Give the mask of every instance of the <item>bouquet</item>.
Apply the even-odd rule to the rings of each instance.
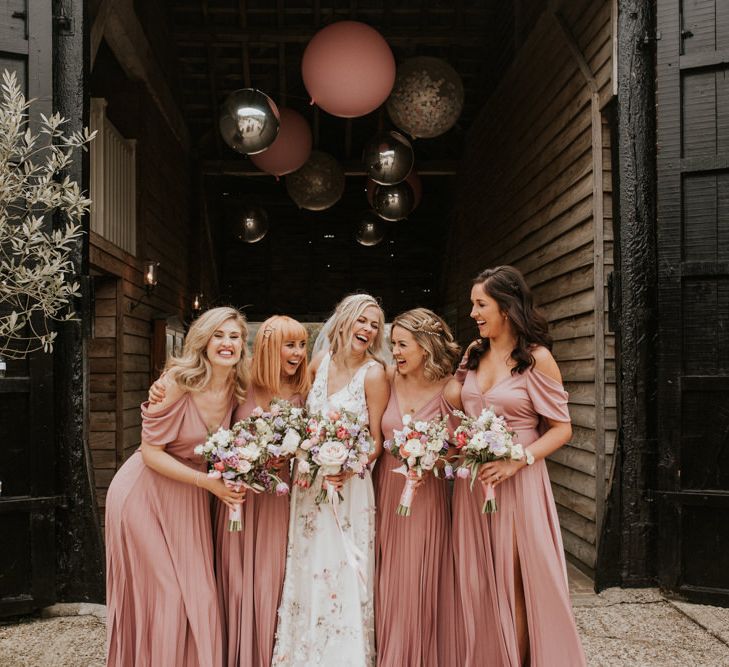
[[[493,407],[483,410],[476,419],[458,411],[454,411],[455,415],[461,419],[461,423],[454,432],[456,444],[462,455],[462,462],[457,472],[458,477],[463,479],[471,477],[471,490],[477,476],[478,468],[485,463],[498,460],[522,460],[525,454],[522,446],[514,442],[515,433],[511,432],[504,418],[496,414]],[[492,513],[498,511],[493,484],[484,484],[485,501],[481,513]]]
[[[423,477],[424,472],[432,471],[435,476],[440,476],[436,463],[444,458],[449,449],[447,419],[443,418],[437,420],[413,422],[411,415],[405,415],[402,420],[403,426],[402,430],[394,430],[392,439],[384,442],[385,449],[404,464],[392,472],[407,476],[396,512],[400,516],[410,516],[412,504],[415,494],[417,480]],[[446,464],[445,469],[446,477],[452,477],[452,468]]]
[[[229,429],[220,429],[208,437],[205,443],[197,446],[194,452],[208,461],[209,467],[208,477],[222,478],[228,487],[239,490],[245,487],[257,492],[263,491],[280,495],[287,495],[290,487],[278,476],[276,466],[281,457],[294,456],[304,430],[303,410],[293,407],[284,401],[273,401],[269,412],[256,407],[249,417],[238,422]],[[230,510],[228,526],[229,532],[242,530],[241,506]]]
[[[325,415],[317,415],[309,417],[306,427],[306,436],[300,443],[296,454],[297,468],[296,484],[302,488],[309,488],[316,478],[348,471],[364,477],[370,455],[373,450],[373,441],[368,429],[355,415],[346,411],[332,411]],[[316,498],[317,505],[326,500],[334,504],[334,486],[322,480],[322,486]]]

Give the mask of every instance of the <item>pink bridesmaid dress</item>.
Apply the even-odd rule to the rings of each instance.
[[[453,530],[456,571],[466,640],[465,667],[480,667],[484,665],[519,667],[516,621],[512,611],[515,605],[514,578],[514,547],[518,549],[521,566],[529,633],[529,667],[584,666],[586,662],[572,613],[560,527],[545,462],[538,460],[495,488],[498,512],[491,514],[480,514],[485,497],[478,481],[470,492],[468,480],[456,480],[453,498]],[[567,405],[568,396],[561,384],[536,369],[529,369],[522,373],[510,375],[482,394],[477,384],[475,371],[466,372],[461,395],[465,413],[475,416],[490,405],[507,420],[510,428],[517,433],[516,441],[527,447],[540,436],[540,421],[544,418],[564,422],[570,421]],[[464,377],[463,368],[456,376]]]
[[[224,663],[231,667],[269,667],[271,663],[277,622],[277,612],[281,596],[285,569],[289,515],[289,498],[266,493],[256,494],[248,492],[243,507],[243,529],[239,532],[227,531],[228,509],[219,501],[215,500],[214,517],[214,535],[216,575],[220,605],[223,616],[225,656]],[[245,402],[235,411],[233,422],[248,418],[257,405],[254,386],[250,386]],[[295,395],[290,402],[299,408],[304,404],[301,396]],[[285,469],[280,472],[283,480],[290,483],[290,473]]]
[[[463,664],[459,653],[462,643],[457,635],[456,598],[451,532],[449,491],[445,480],[428,475],[416,493],[409,518],[398,516],[396,511],[405,480],[404,476],[393,472],[401,463],[386,451],[380,456],[373,473],[377,511],[375,540],[376,556],[375,602],[377,665],[384,667],[458,667]],[[393,430],[402,428],[402,415],[394,386],[381,423],[385,439],[393,438]],[[412,416],[416,420],[431,420],[447,413],[440,391]]]
[[[205,490],[161,475],[145,465],[141,453],[137,450],[114,476],[107,495],[105,533],[107,557],[107,666],[114,667],[173,665],[191,667],[220,667],[223,657],[221,626],[214,575],[210,512],[210,494]],[[208,429],[190,393],[189,392],[160,412],[149,414],[146,403],[142,405],[142,440],[151,445],[164,447],[167,453],[192,469],[206,471],[206,463],[194,453],[194,447],[206,440]],[[227,426],[236,403],[231,397],[230,408],[222,424]]]

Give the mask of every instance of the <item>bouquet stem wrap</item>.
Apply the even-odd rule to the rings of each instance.
[[[406,477],[405,483],[400,498],[398,506],[395,513],[400,516],[406,517],[410,516],[412,504],[417,490],[417,475],[412,471],[408,471],[407,467],[404,465],[392,471],[395,473],[401,474]]]
[[[367,582],[363,566],[364,556],[361,551],[353,541],[349,535],[345,534],[340,521],[337,510],[340,500],[340,496],[335,486],[329,482],[325,480],[324,487],[326,490],[327,498],[334,514],[335,522],[341,537],[344,550],[347,561],[357,575],[363,594],[367,589]]]
[[[229,508],[229,516],[227,528],[228,532],[238,532],[242,531],[242,504],[236,504],[233,508]],[[229,488],[237,492],[239,492],[244,486],[243,484],[230,482],[226,479],[224,484]]]
[[[498,508],[495,495],[495,490],[492,484],[481,482],[482,488],[484,493],[485,499],[482,509],[482,514],[488,514],[496,512]]]

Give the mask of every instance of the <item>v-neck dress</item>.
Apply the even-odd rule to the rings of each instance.
[[[453,500],[453,539],[457,578],[466,642],[465,667],[496,666],[519,667],[515,614],[514,548],[518,548],[525,598],[529,635],[529,663],[531,667],[580,667],[586,664],[571,608],[560,528],[545,461],[541,459],[495,487],[498,512],[491,514],[481,514],[484,497],[481,485],[476,483],[470,491],[468,479],[455,482]],[[465,413],[476,417],[485,408],[491,407],[506,419],[518,442],[527,447],[538,439],[546,426],[544,419],[569,423],[568,396],[561,384],[536,369],[528,369],[522,373],[510,375],[482,393],[477,383],[476,371],[461,369],[457,375],[463,380],[461,395]]]
[[[375,610],[377,649],[377,664],[382,667],[406,665],[410,667],[459,667],[463,664],[460,655],[461,643],[457,631],[455,579],[452,547],[449,490],[446,480],[428,474],[416,492],[409,517],[397,516],[396,511],[405,481],[405,476],[393,472],[401,463],[386,450],[381,456],[373,473],[377,511],[376,518],[376,561]],[[394,430],[402,429],[402,414],[393,383],[388,404],[382,418],[382,431],[385,439],[392,439]],[[413,414],[413,420],[433,420],[447,414],[442,392],[438,393]]]
[[[219,667],[222,663],[222,641],[220,617],[214,575],[209,493],[204,489],[168,478],[145,465],[141,453],[137,450],[115,474],[107,494],[105,530],[107,575],[107,666],[114,667],[170,665],[190,667]],[[195,446],[205,441],[209,431],[189,391],[160,412],[149,413],[147,403],[142,405],[142,441],[148,444],[163,447],[168,454],[194,470],[206,471],[206,463],[193,452]],[[221,424],[227,427],[236,403],[231,395],[229,408]]]
[[[284,580],[289,518],[289,497],[266,493],[257,494],[249,492],[243,505],[243,531],[231,532],[227,530],[229,510],[218,498],[214,502],[214,515],[213,526],[215,550],[216,578],[223,622],[225,664],[231,667],[267,667],[271,664],[277,620],[277,612]],[[258,404],[254,386],[250,386],[244,403],[237,408],[233,416],[233,422],[248,418]],[[303,397],[297,393],[289,402],[300,408],[303,404]],[[287,467],[279,473],[283,481],[290,482],[290,475]]]

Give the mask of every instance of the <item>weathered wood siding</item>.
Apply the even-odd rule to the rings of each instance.
[[[181,144],[144,86],[129,79],[106,44],[102,42],[91,78],[92,95],[102,97],[108,102],[107,115],[124,137],[137,140],[136,171],[137,240],[135,253],[128,253],[95,233],[91,232],[90,261],[99,290],[96,295],[96,331],[90,346],[92,395],[91,442],[97,497],[100,508],[104,509],[106,492],[115,472],[140,444],[141,420],[140,405],[145,399],[151,378],[154,320],[176,317],[178,321],[190,321],[192,294],[200,289],[200,282],[210,268],[201,261],[197,246],[201,236],[193,204],[192,162],[186,148]],[[146,297],[143,280],[143,262],[148,259],[159,262],[159,281],[152,295]]]
[[[551,325],[555,351],[569,395],[574,431],[572,442],[554,454],[548,464],[568,555],[589,571],[595,566],[597,522],[601,516],[615,428],[614,345],[607,323],[606,277],[612,264],[612,222],[609,129],[601,110],[612,96],[611,2],[563,2],[560,20],[547,10],[542,14],[471,130],[460,172],[460,189],[454,213],[444,288],[446,312],[454,312],[460,339],[465,342],[476,333],[469,316],[468,284],[482,268],[509,263],[523,271]],[[588,67],[580,69],[574,49],[569,49],[567,32]]]

